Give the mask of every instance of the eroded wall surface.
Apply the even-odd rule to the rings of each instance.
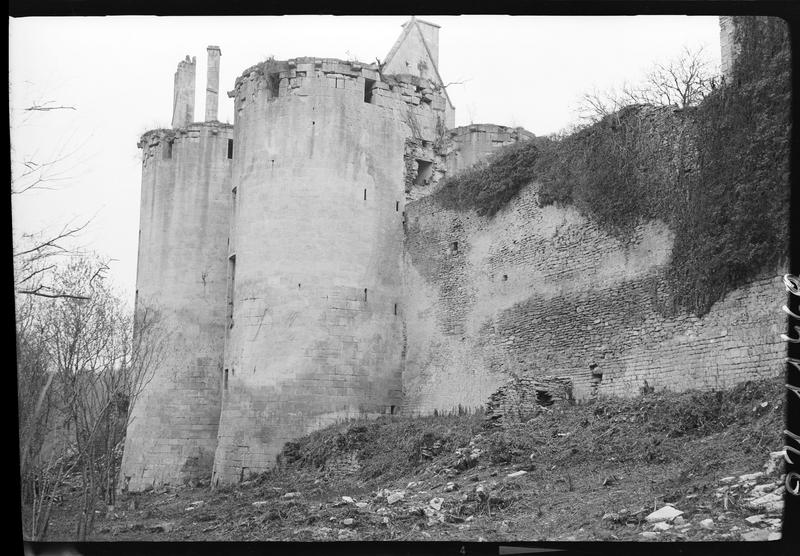
[[[232,184],[236,190],[230,255],[232,318],[229,323],[224,368],[227,373],[213,481],[227,483],[272,466],[284,443],[341,418],[393,413],[401,403],[401,375],[404,340],[401,280],[406,183],[404,157],[407,137],[418,134],[421,141],[433,142],[437,116],[443,118],[443,98],[424,99],[412,85],[382,83],[376,69],[329,59],[296,59],[264,73],[255,67],[238,80],[234,91],[236,115],[236,151]]]
[[[520,127],[510,127],[493,124],[473,124],[452,129],[449,133],[452,144],[447,160],[447,172],[451,175],[470,167],[478,162],[482,161],[499,148],[522,141],[532,139],[534,135]]]
[[[547,375],[572,377],[575,398],[585,399],[597,394],[638,395],[643,387],[676,390],[725,387],[752,378],[781,374],[785,347],[778,337],[786,322],[779,307],[785,300],[779,269],[728,294],[701,318],[687,313],[664,317],[669,301],[664,274],[671,255],[674,235],[665,224],[655,221],[639,226],[632,241],[625,244],[603,233],[573,207],[537,206],[537,184],[530,185],[492,219],[443,209],[428,197],[408,204],[404,292],[408,299],[406,364],[404,372],[404,411],[413,414],[484,404],[488,396],[513,375]]]
[[[144,135],[140,143],[143,153],[143,164],[136,302],[136,311],[156,311],[160,316],[159,326],[166,332],[163,356],[135,406],[128,430],[121,472],[122,482],[132,491],[167,482],[174,483],[197,477],[207,477],[211,470],[216,445],[220,408],[220,383],[225,320],[226,265],[231,161],[228,157],[228,141],[232,136],[232,125],[215,124],[194,124],[175,131],[157,130]]]

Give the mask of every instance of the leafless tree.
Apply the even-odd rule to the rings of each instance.
[[[76,111],[75,107],[56,103],[52,100],[32,99],[16,112],[16,117],[12,119],[11,177],[10,188],[13,200],[38,192],[55,190],[73,178],[73,173],[82,162],[78,155],[84,145],[74,145],[73,137],[65,137],[58,142],[58,147],[45,153],[36,148],[29,152],[18,152],[17,141],[19,133],[25,126],[34,124],[33,118],[47,117],[49,122],[55,112]],[[52,232],[41,231],[16,234],[13,251],[15,293],[19,294],[52,298],[75,296],[74,292],[59,290],[53,287],[51,279],[63,256],[75,253],[74,241],[90,224],[90,220],[81,223],[69,222]]]
[[[92,529],[96,505],[101,499],[107,504],[114,503],[122,443],[133,405],[150,378],[162,351],[162,339],[155,312],[141,308],[135,316],[129,312],[98,269],[106,265],[95,257],[78,257],[54,274],[54,287],[78,294],[51,298],[29,297],[22,323],[18,317],[18,379],[21,402],[20,409],[21,476],[24,492],[25,536],[33,541],[45,537],[53,505],[65,480],[69,480],[81,494],[76,539],[83,541]]]
[[[681,109],[697,105],[716,85],[717,78],[714,74],[702,47],[694,49],[684,47],[680,55],[666,63],[659,63],[654,66],[639,85],[624,84],[619,90],[600,91],[596,90],[586,94],[581,98],[579,109],[583,120],[597,121],[618,112],[622,107],[638,104],[648,104],[658,106],[676,106]]]

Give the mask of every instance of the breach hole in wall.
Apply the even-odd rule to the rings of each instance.
[[[414,185],[419,186],[424,186],[429,184],[433,171],[433,162],[420,159],[416,159],[417,169],[416,177],[414,181]]]
[[[597,396],[598,390],[603,378],[603,373],[598,367],[598,363],[589,363],[589,369],[591,373],[590,383],[591,395],[593,397]]]
[[[164,145],[162,150],[163,154],[163,159],[170,159],[172,158],[173,146],[173,141],[167,141]]]
[[[544,406],[549,406],[553,404],[553,400],[551,394],[544,390],[536,390],[536,399],[538,404]]]
[[[228,139],[227,144],[227,158],[229,159],[233,159],[233,139]]]
[[[508,275],[504,274],[502,277],[503,282],[508,280]]]
[[[364,100],[365,103],[371,103],[372,100],[373,88],[375,84],[375,80],[365,79]]]
[[[452,254],[456,254],[458,251],[458,242],[456,241],[454,242],[452,242],[449,247],[449,253]]]

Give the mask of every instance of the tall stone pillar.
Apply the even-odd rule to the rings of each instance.
[[[205,112],[205,121],[217,121],[218,117],[219,78],[221,50],[218,46],[212,45],[207,47],[208,56],[206,97]]]
[[[196,58],[187,55],[185,60],[179,62],[175,75],[174,84],[174,92],[172,126],[173,129],[184,128],[190,125],[194,119],[194,105],[196,74]]]

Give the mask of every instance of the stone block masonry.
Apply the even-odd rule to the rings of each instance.
[[[232,126],[214,123],[193,125],[179,130],[155,130],[142,136],[143,168],[136,302],[136,310],[156,311],[166,332],[164,353],[142,395],[135,405],[128,430],[121,471],[121,484],[134,491],[165,482],[173,482],[209,476],[216,446],[220,407],[220,382],[225,320],[226,264],[231,160],[227,158],[227,144],[233,133]]]
[[[401,405],[403,353],[403,304],[400,287],[403,246],[403,212],[406,197],[405,154],[407,137],[418,134],[420,141],[432,142],[444,113],[442,103],[422,99],[427,84],[419,78],[381,80],[375,67],[332,59],[299,58],[286,61],[270,61],[245,72],[229,95],[235,98],[235,143],[237,147],[231,184],[236,189],[230,258],[235,264],[224,366],[226,377],[213,482],[227,483],[271,467],[286,442],[342,418],[392,413]]]
[[[408,345],[404,375],[404,412],[427,413],[463,405],[478,407],[511,376],[557,375],[571,377],[576,400],[604,394],[634,396],[644,388],[680,390],[692,388],[724,388],[745,380],[781,374],[785,347],[778,336],[786,324],[780,309],[785,296],[781,287],[780,268],[730,293],[701,318],[687,313],[668,316],[670,302],[664,273],[672,251],[673,235],[663,223],[651,222],[640,226],[632,242],[625,244],[605,234],[572,207],[538,206],[536,183],[530,186],[491,220],[443,209],[428,197],[407,205],[406,280]]]
[[[218,117],[219,83],[219,78],[221,49],[217,46],[208,46],[207,51],[208,55],[207,74],[206,99],[205,104],[205,121],[217,121]]]
[[[185,127],[191,124],[194,120],[195,87],[196,79],[196,58],[187,56],[185,60],[180,62],[176,71],[174,79],[174,88],[173,107],[172,128],[177,129]]]
[[[495,150],[502,147],[533,138],[533,134],[519,127],[514,128],[492,124],[472,124],[450,130],[451,147],[447,156],[447,172],[451,175],[468,168],[480,161],[486,160]]]

